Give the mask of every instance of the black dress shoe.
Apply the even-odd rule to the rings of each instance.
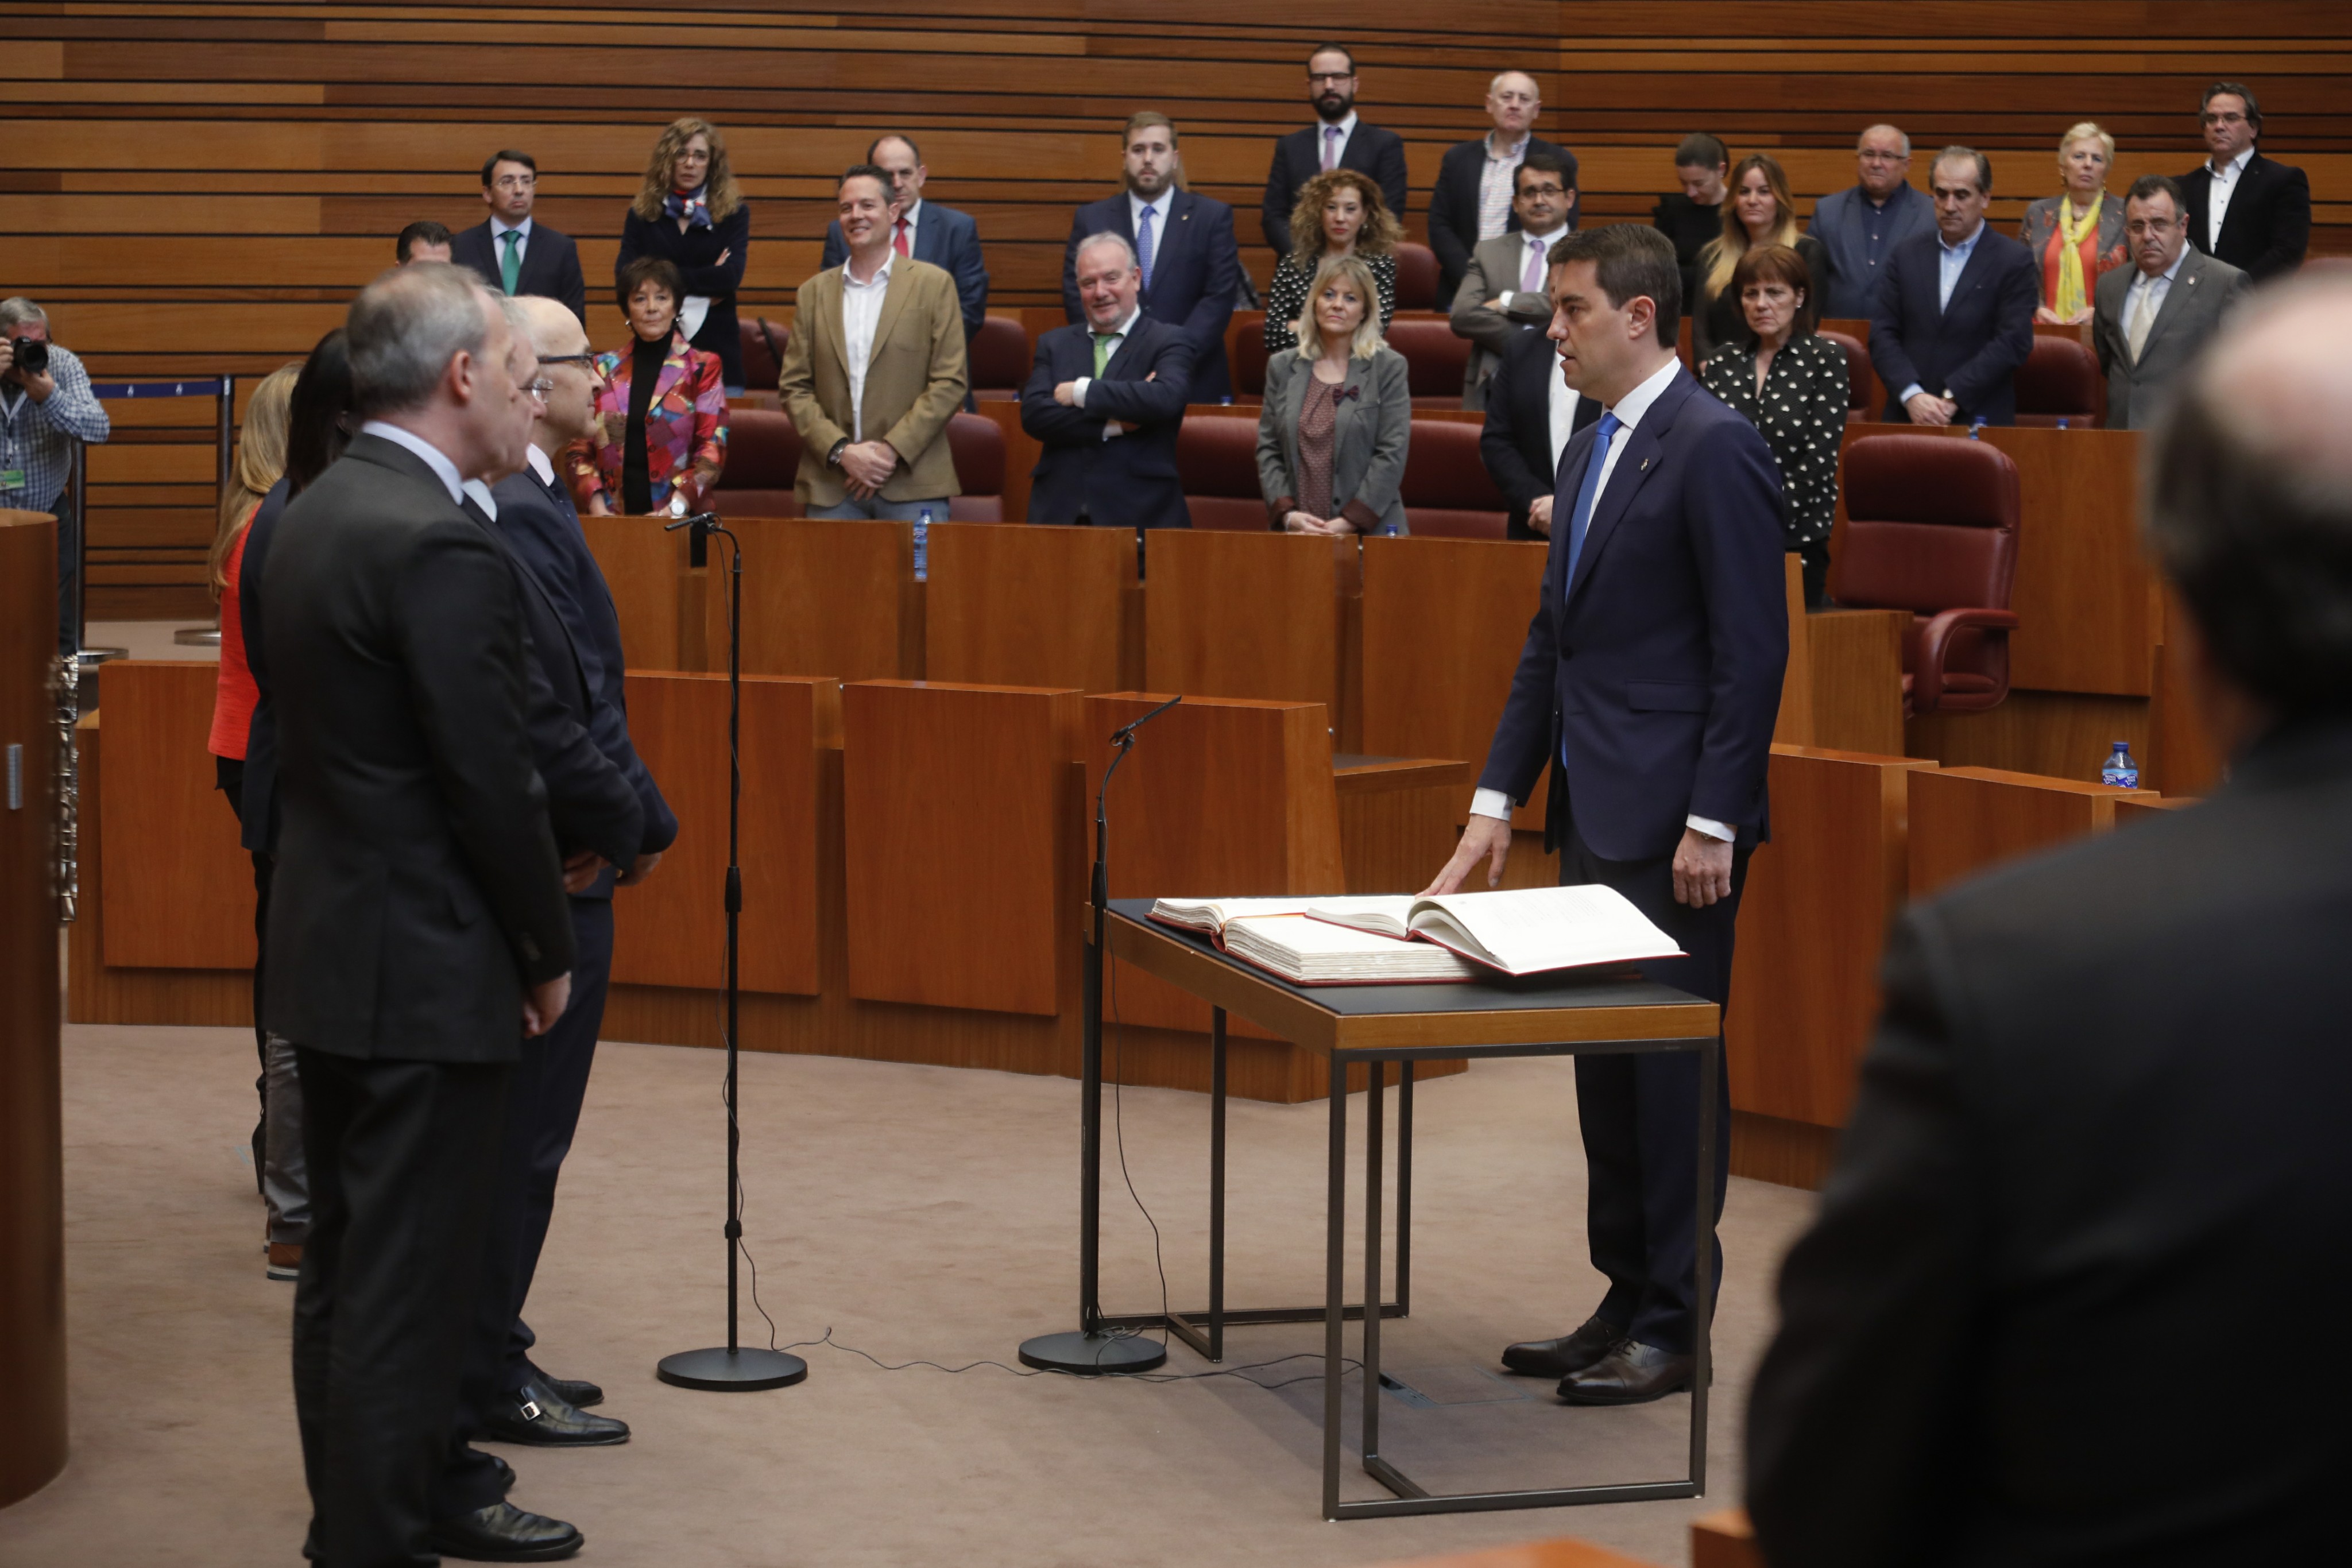
[[[1580,1406],[1622,1406],[1650,1402],[1690,1387],[1695,1365],[1694,1356],[1671,1353],[1626,1338],[1593,1364],[1562,1378],[1557,1391],[1565,1403]]]
[[[533,1366],[533,1381],[536,1385],[551,1393],[576,1408],[585,1409],[602,1403],[606,1396],[601,1386],[594,1382],[554,1377]]]
[[[474,1450],[489,1462],[499,1479],[501,1495],[510,1493],[516,1482],[517,1477],[513,1467],[500,1456],[478,1450]]]
[[[1622,1336],[1623,1331],[1594,1316],[1569,1335],[1559,1338],[1512,1344],[1502,1354],[1502,1362],[1507,1370],[1516,1375],[1558,1378],[1578,1373],[1601,1360]]]
[[[541,1447],[602,1446],[628,1442],[631,1429],[622,1421],[584,1412],[535,1383],[489,1405],[475,1435],[478,1438]]]
[[[468,1514],[435,1522],[431,1531],[431,1544],[442,1556],[477,1562],[542,1562],[567,1559],[579,1552],[585,1541],[580,1530],[567,1522],[528,1512],[502,1500]]]

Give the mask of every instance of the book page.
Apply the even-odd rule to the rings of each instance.
[[[1409,936],[1409,921],[1415,903],[1412,895],[1358,895],[1320,897],[1309,904],[1304,912],[1309,918],[1402,939]]]
[[[1621,894],[1599,883],[1574,886],[1453,894],[1418,901],[1413,928],[1423,929],[1440,911],[1495,959],[1497,966],[1517,975],[1559,968],[1681,956],[1680,947]]]
[[[1151,915],[1171,924],[1210,933],[1220,933],[1231,920],[1267,916],[1303,915],[1309,900],[1304,897],[1207,898],[1164,898],[1155,901]]]

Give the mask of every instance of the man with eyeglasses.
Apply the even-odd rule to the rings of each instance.
[[[502,149],[486,161],[481,169],[482,197],[489,211],[484,222],[455,235],[451,259],[478,274],[492,289],[510,297],[531,295],[556,298],[586,325],[584,283],[574,240],[536,220],[533,214],[538,174],[535,160],[526,152]]]
[[[2204,95],[2200,120],[2210,159],[2178,182],[2185,204],[2189,245],[2242,270],[2256,283],[2300,267],[2309,245],[2312,198],[2305,171],[2264,158],[2257,147],[2263,119],[2256,95],[2242,82],[2223,81],[2209,86]]]
[[[2189,247],[2187,206],[2178,183],[2166,176],[2150,174],[2135,181],[2126,196],[2125,234],[2133,266],[2112,269],[2098,278],[2094,301],[2094,341],[2107,385],[2106,428],[2144,430],[2153,423],[2165,399],[2167,386],[2197,353],[2251,284],[2243,271]]]
[[[1829,319],[1868,319],[1887,259],[1896,246],[1936,226],[1933,202],[1907,182],[1912,152],[1907,135],[1890,124],[1876,124],[1863,131],[1857,145],[1858,185],[1822,197],[1807,231],[1827,249],[1832,266],[1822,301],[1822,316]]]
[[[1262,225],[1266,241],[1278,257],[1292,251],[1290,218],[1299,188],[1320,172],[1344,167],[1365,173],[1378,183],[1390,212],[1402,223],[1409,192],[1403,140],[1395,132],[1360,121],[1355,108],[1359,81],[1351,52],[1345,46],[1328,42],[1316,46],[1307,61],[1307,96],[1318,122],[1282,137],[1276,143],[1262,204]]]

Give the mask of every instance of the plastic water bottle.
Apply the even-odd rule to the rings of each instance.
[[[2062,431],[2069,429],[2069,419],[2065,416],[2058,416],[2055,428]]]
[[[913,526],[913,570],[915,580],[927,583],[929,534],[932,520],[931,508],[926,507],[920,511]]]
[[[2139,784],[2139,768],[2130,753],[2126,742],[2120,740],[2115,743],[2113,749],[2101,769],[2100,780],[2103,785],[2136,789]]]
[[[1973,441],[1980,439],[1980,434],[1987,422],[1982,417],[1973,421],[1969,428],[1968,438]]]

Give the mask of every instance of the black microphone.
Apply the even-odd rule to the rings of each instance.
[[[1110,738],[1113,744],[1123,744],[1131,738],[1136,731],[1145,725],[1181,702],[1182,698],[1180,695],[1115,731]]]
[[[665,524],[665,531],[673,531],[690,527],[705,528],[717,525],[720,520],[720,515],[715,512],[707,511],[688,515]]]

